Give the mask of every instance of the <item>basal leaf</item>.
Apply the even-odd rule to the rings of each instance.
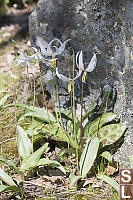
[[[52,139],[62,141],[68,142],[73,148],[79,148],[79,146],[76,140],[70,136],[67,132],[66,133],[62,127],[59,127],[61,126],[57,123],[53,123],[55,124],[48,124],[43,127],[43,132],[51,137]]]
[[[85,177],[91,168],[94,162],[94,161],[96,158],[99,146],[99,139],[97,138],[93,138],[95,139],[88,139],[88,140],[86,144],[82,154],[81,155],[80,161],[79,166],[80,164],[80,174],[82,177],[83,178]]]
[[[103,145],[104,146],[112,144],[118,140],[122,135],[125,131],[126,129],[126,125],[122,124],[112,124],[101,128],[98,133],[98,136]]]
[[[104,113],[103,115],[95,120],[90,124],[86,127],[85,126],[84,137],[86,138],[90,137],[91,138],[97,137],[96,133],[98,130],[99,129],[106,123],[111,121],[117,117],[118,115],[119,114],[111,113]]]
[[[0,106],[4,105],[9,97],[12,95],[10,94],[6,94],[5,96],[0,99]]]
[[[38,166],[45,165],[47,165],[53,168],[57,168],[61,170],[65,175],[66,173],[66,172],[64,168],[59,162],[52,160],[50,160],[46,158],[42,158],[42,160],[41,158],[38,164]]]
[[[18,191],[22,192],[20,188],[17,186],[10,186],[0,185],[0,193],[8,191]]]
[[[11,186],[16,186],[16,185],[12,178],[4,171],[0,168],[0,179],[7,184]]]
[[[110,162],[112,162],[112,154],[111,156],[110,152],[106,151],[104,151],[100,156],[104,157],[106,159]]]
[[[105,175],[101,174],[97,176],[97,178],[102,180],[109,184],[119,193],[120,192],[119,189],[119,185],[116,181],[109,177]]]
[[[82,176],[75,176],[75,175],[71,173],[69,177],[70,183],[70,187],[72,187],[78,180],[82,178]]]
[[[45,122],[49,123],[50,122],[56,122],[56,120],[54,116],[48,111],[42,108],[36,107],[32,108],[34,107],[30,106],[26,108],[31,111],[29,112],[28,112],[22,116],[19,120],[20,121],[24,119],[26,117],[33,117],[33,116],[38,119]],[[33,111],[34,108],[34,113]]]
[[[17,128],[18,138],[18,147],[19,155],[24,159],[25,159],[31,155],[32,149],[32,144],[30,140],[27,135],[27,134],[24,129],[20,126],[18,124]]]
[[[43,127],[45,126],[44,123],[36,120],[34,120],[29,127],[27,131],[26,129],[27,134],[30,136],[40,134],[38,133],[43,132]]]
[[[1,155],[0,156],[0,162],[4,162],[5,163],[15,170],[17,173],[21,175],[21,174],[18,169],[15,165],[13,161],[12,160],[8,160],[5,156]]]
[[[44,145],[37,150],[31,155],[26,159],[22,161],[21,170],[23,174],[25,171],[25,170],[29,170],[37,166],[39,162],[40,158],[43,153],[47,148],[48,147],[48,143],[45,143]]]

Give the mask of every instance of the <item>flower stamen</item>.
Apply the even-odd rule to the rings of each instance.
[[[68,85],[68,93],[70,93],[72,89],[72,86],[70,82]]]

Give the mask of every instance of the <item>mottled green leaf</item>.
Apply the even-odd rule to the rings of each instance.
[[[94,162],[94,161],[96,158],[99,146],[99,139],[97,138],[93,138],[95,139],[88,139],[88,140],[86,144],[82,154],[81,155],[80,161],[79,166],[80,164],[80,174],[82,177],[83,178],[85,177],[91,168]]]
[[[106,123],[111,121],[117,117],[118,115],[119,114],[111,113],[104,113],[103,115],[95,120],[90,124],[86,127],[85,128],[84,134],[84,138],[92,137],[91,138],[97,137],[96,132],[97,134],[98,129],[99,129]]]
[[[82,178],[82,176],[75,176],[75,175],[71,173],[69,177],[70,183],[70,187],[72,187],[78,180]]]
[[[16,186],[16,185],[12,178],[4,171],[0,168],[0,179],[7,184],[11,186]]]
[[[118,140],[122,135],[125,131],[126,129],[126,125],[122,124],[112,124],[101,128],[98,133],[98,136],[103,145],[104,146],[112,144]]]
[[[17,128],[18,138],[18,147],[19,155],[24,159],[25,159],[30,156],[30,155],[32,151],[32,144],[30,140],[27,135],[27,134],[24,129],[20,126],[18,124]]]
[[[47,148],[48,147],[48,143],[45,143],[44,145],[37,150],[31,155],[26,159],[22,161],[21,170],[23,174],[25,171],[25,170],[29,170],[37,166],[39,162],[40,158],[43,153]]]
[[[104,151],[100,156],[104,157],[106,159],[110,162],[112,162],[112,154],[111,156],[110,152],[106,151]]]
[[[105,175],[101,174],[97,176],[97,178],[102,180],[109,184],[119,193],[120,192],[119,189],[119,184],[113,179]]]

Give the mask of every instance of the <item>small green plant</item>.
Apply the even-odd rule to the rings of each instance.
[[[43,153],[47,148],[48,147],[48,143],[46,143],[41,147],[33,153],[32,152],[32,144],[27,134],[24,130],[23,128],[18,125],[17,127],[18,139],[18,148],[19,156],[22,158],[20,166],[20,169],[17,167],[16,166],[12,160],[8,160],[4,155],[0,155],[0,162],[2,162],[6,164],[11,168],[15,170],[20,176],[22,181],[22,185],[24,185],[24,178],[25,172],[37,167],[38,166],[49,165],[49,166],[58,168],[63,171],[64,174],[65,172],[65,170],[61,164],[56,161],[53,161],[45,158],[41,158],[41,157]],[[20,186],[20,182],[15,181],[4,171],[0,167],[0,178],[6,185],[1,184],[0,187],[0,193],[3,192],[10,190],[15,191],[15,192],[18,191],[21,195],[21,199],[23,199],[24,195],[24,191],[22,186]]]
[[[55,73],[55,79],[60,79],[63,81],[68,82],[68,93],[70,93],[71,101],[71,110],[66,110],[57,112],[56,103],[59,105],[59,101],[59,97],[55,95],[55,85],[57,89],[58,87],[54,79],[54,75],[52,80],[55,100],[56,101],[55,106],[56,116],[54,116],[46,109],[24,105],[18,105],[16,106],[25,107],[28,111],[19,120],[19,124],[23,120],[28,117],[34,117],[34,122],[28,127],[27,133],[31,136],[35,135],[40,133],[48,136],[55,140],[67,142],[71,148],[69,150],[75,153],[77,162],[77,175],[70,174],[70,186],[72,186],[77,180],[85,178],[88,173],[92,167],[97,156],[99,149],[112,144],[118,140],[126,130],[126,124],[110,123],[119,115],[114,113],[107,113],[108,97],[108,92],[105,93],[106,99],[105,112],[99,117],[92,122],[84,125],[85,120],[88,118],[96,106],[96,102],[91,103],[88,110],[84,116],[83,113],[83,94],[84,90],[83,86],[85,83],[87,73],[91,72],[95,69],[97,62],[97,58],[95,52],[88,65],[83,62],[83,54],[80,50],[75,57],[73,49],[73,74],[72,78],[71,78],[59,73],[58,66],[57,67],[58,61],[57,55],[58,56],[64,51],[66,44],[70,39],[66,40],[63,44],[58,38],[53,39],[49,44],[42,38],[38,36],[36,44],[40,49],[40,52],[36,48],[32,48],[35,50],[35,54],[31,56],[28,56],[22,53],[20,55],[16,60],[17,65],[23,64],[29,67],[36,62],[40,61],[44,63],[48,66],[51,71],[53,76]],[[74,91],[75,80],[79,78],[81,76],[82,76],[81,115],[80,119],[77,118],[75,110],[75,89]],[[118,191],[118,184],[108,177],[101,174],[97,177],[109,183]],[[104,152],[101,156],[107,158],[105,159],[111,160],[109,152]],[[62,119],[64,118],[68,121],[68,126],[66,130],[63,126]],[[58,47],[51,44],[56,42],[60,45]],[[76,66],[78,70],[74,70]],[[60,120],[59,119],[58,115],[60,116]]]

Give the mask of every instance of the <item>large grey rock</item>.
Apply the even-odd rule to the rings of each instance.
[[[84,62],[89,62],[94,52],[97,53],[97,57],[98,61],[96,69],[92,73],[88,73],[86,84],[84,84],[84,99],[86,107],[87,107],[90,101],[97,101],[100,109],[104,109],[103,100],[103,90],[108,87],[110,92],[108,107],[111,110],[120,114],[121,120],[128,124],[128,129],[125,135],[124,142],[120,148],[119,148],[114,157],[122,163],[126,161],[128,163],[128,157],[133,154],[133,147],[132,143],[133,139],[133,67],[133,58],[131,58],[131,54],[133,43],[133,4],[132,0],[86,0],[40,0],[35,9],[30,16],[29,21],[29,27],[31,42],[32,46],[36,46],[37,37],[43,37],[48,43],[57,36],[62,42],[68,39],[72,39],[68,43],[65,50],[59,59],[58,65],[60,72],[68,76],[72,73],[72,53],[71,46],[76,53],[81,50],[84,52]],[[58,81],[59,87],[60,102],[63,108],[66,108],[70,101],[70,96],[67,91],[67,83],[60,80]],[[52,79],[52,75],[49,69],[43,63],[43,74],[46,85],[53,99],[53,93],[52,86],[49,81]],[[75,93],[77,98],[77,102],[79,101],[81,94],[81,77],[76,81],[75,88]]]

